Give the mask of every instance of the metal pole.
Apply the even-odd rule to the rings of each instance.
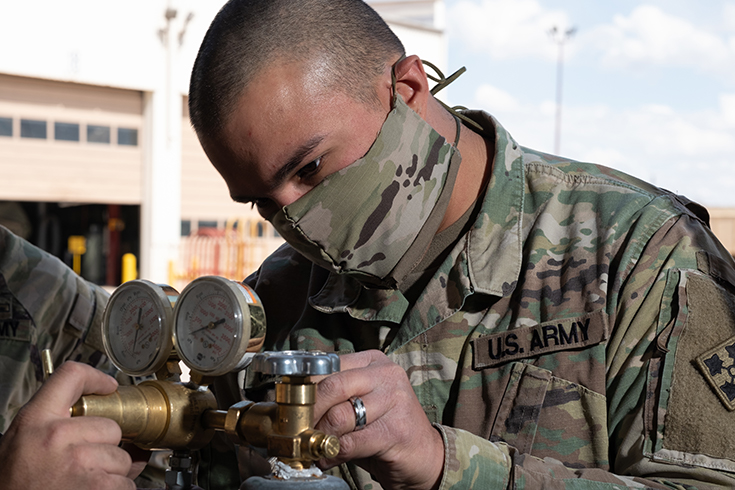
[[[564,45],[562,41],[561,43],[558,43],[557,76],[556,105],[555,135],[554,144],[554,152],[557,156],[560,152],[561,127],[562,113],[562,105],[563,83],[563,49]]]
[[[574,27],[568,29],[562,33],[555,25],[549,32],[552,39],[558,46],[557,65],[556,96],[556,117],[555,124],[554,153],[558,156],[560,153],[561,130],[562,112],[563,78],[563,52],[564,44],[573,36],[576,31]]]

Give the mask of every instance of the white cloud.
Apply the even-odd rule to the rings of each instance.
[[[696,26],[687,20],[666,13],[657,7],[649,5],[642,5],[635,8],[628,16],[620,15],[614,16],[612,23],[591,28],[585,36],[595,48],[603,53],[602,62],[612,66],[630,68],[638,68],[650,65],[689,67],[695,67],[717,73],[734,73],[735,61],[735,51],[732,41]]]
[[[488,107],[495,111],[514,111],[519,109],[519,102],[510,94],[489,84],[483,84],[478,87],[475,93],[475,101],[482,107]]]
[[[567,57],[572,59],[576,53],[583,52],[610,67],[631,69],[653,66],[693,67],[713,73],[726,74],[735,78],[735,13],[735,2],[724,3],[719,13],[719,30],[697,25],[688,19],[670,14],[653,5],[641,4],[626,15],[620,14],[614,16],[609,23],[583,27],[577,35],[579,39],[566,45]],[[494,60],[528,58],[556,60],[557,50],[548,32],[554,25],[564,30],[573,24],[567,11],[546,8],[540,0],[457,0],[447,6],[449,35],[460,40],[469,51],[486,53]]]
[[[724,3],[723,9],[723,13],[722,17],[725,28],[731,31],[735,31],[735,2]]]
[[[592,162],[615,168],[686,196],[709,206],[735,206],[735,166],[731,160],[735,150],[735,132],[731,131],[735,115],[735,94],[722,94],[720,111],[708,111],[684,113],[665,105],[642,105],[632,109],[619,109],[603,104],[584,106],[564,106],[562,127],[561,154],[577,160]],[[548,101],[537,105],[515,100],[516,106],[486,105],[479,89],[475,101],[476,106],[490,110],[521,145],[549,152],[553,150],[554,118],[554,102]],[[495,89],[487,92],[504,94],[502,90]]]
[[[723,118],[725,123],[731,126],[735,126],[735,94],[721,94],[719,98],[720,108]]]
[[[448,6],[450,36],[461,39],[470,50],[488,53],[494,59],[500,60],[521,57],[533,57],[551,60],[555,59],[556,49],[548,33],[551,28],[555,26],[564,30],[571,24],[566,12],[546,9],[536,0],[460,0]]]

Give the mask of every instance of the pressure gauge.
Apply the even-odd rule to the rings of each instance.
[[[215,276],[205,276],[192,281],[183,291],[175,309],[174,318],[174,339],[177,350],[184,363],[194,371],[204,375],[217,376],[243,368],[247,362],[246,353],[252,334],[256,337],[265,337],[265,316],[261,301],[252,289],[238,282]]]
[[[173,319],[173,305],[178,297],[177,291],[167,285],[158,285],[146,280],[133,280],[123,284],[116,289],[109,300],[103,316],[103,342],[107,353],[115,366],[125,373],[132,376],[142,376],[152,374],[162,367],[171,354],[173,347],[172,329]]]

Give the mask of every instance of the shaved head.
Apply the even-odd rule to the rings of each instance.
[[[192,125],[200,138],[218,138],[246,87],[266,67],[276,63],[311,67],[314,75],[328,88],[341,91],[354,98],[367,104],[378,104],[375,81],[383,72],[387,63],[404,53],[403,45],[376,12],[361,0],[230,0],[219,12],[210,26],[201,46],[191,76],[189,98],[189,108]]]

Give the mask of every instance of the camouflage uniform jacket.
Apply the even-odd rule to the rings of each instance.
[[[379,348],[404,369],[428,418],[443,434],[446,455],[441,488],[562,488],[735,488],[735,405],[735,326],[732,290],[735,286],[732,258],[708,230],[704,208],[610,168],[561,159],[521,147],[489,115],[471,112],[485,129],[484,136],[495,140],[494,168],[475,226],[459,240],[413,305],[398,291],[363,289],[352,279],[317,268],[287,245],[275,252],[247,282],[254,285],[267,310],[267,349],[315,349],[342,353]],[[380,488],[365,471],[351,465],[341,473],[355,488]]]
[[[43,376],[40,353],[45,348],[51,349],[52,358],[56,367],[67,360],[83,362],[109,373],[114,373],[114,369],[103,352],[100,328],[103,310],[109,295],[102,289],[83,280],[57,258],[39,249],[0,226],[0,433],[5,431],[17,412],[41,386]]]

